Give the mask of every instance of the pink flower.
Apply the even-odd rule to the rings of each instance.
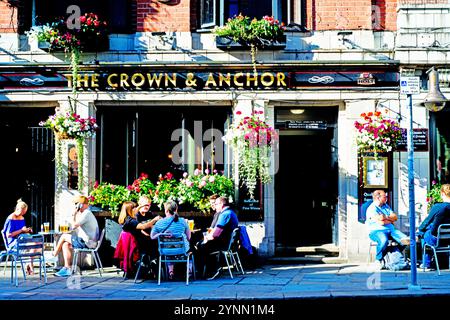
[[[200,170],[198,169],[199,168],[195,169],[193,174],[195,175],[193,176],[196,176],[200,174]]]
[[[210,172],[209,169],[205,169],[205,173],[207,176]]]
[[[207,182],[205,181],[201,181],[199,184],[199,188],[201,188],[205,186],[206,186]]]
[[[184,171],[183,176],[185,179],[188,175],[188,173],[186,172],[185,173]]]
[[[215,177],[214,176],[210,176],[209,178],[209,182],[212,183],[214,183],[215,179]]]

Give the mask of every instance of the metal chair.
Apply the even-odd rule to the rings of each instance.
[[[438,227],[437,234],[437,241],[435,246],[433,246],[424,242],[423,249],[423,257],[422,261],[425,261],[425,251],[427,247],[431,248],[433,251],[434,257],[436,264],[438,275],[441,275],[440,271],[439,264],[437,257],[437,253],[449,253],[449,267],[450,265],[450,224],[442,224]],[[423,271],[425,271],[425,263],[423,263]]]
[[[100,237],[95,248],[85,248],[79,249],[81,248],[75,248],[74,251],[73,261],[72,268],[72,274],[76,273],[76,269],[78,262],[78,256],[79,256],[81,252],[90,253],[93,257],[96,267],[101,277],[102,277],[103,266],[102,265],[100,257],[98,253],[98,249],[99,249],[102,243],[105,233],[106,229],[103,229],[101,233]],[[81,266],[80,268],[80,275],[81,273]]]
[[[2,250],[0,253],[0,263],[4,256],[6,258],[4,266],[3,271],[4,277],[6,274],[6,269],[9,258],[10,257],[14,255],[14,252],[8,247],[6,239],[4,232],[4,230],[1,231],[3,241],[5,246],[5,250]]]
[[[195,278],[195,272],[194,257],[192,252],[187,252],[184,239],[182,236],[172,235],[173,236],[165,235],[160,235],[158,238],[159,261],[158,266],[158,285],[160,285],[162,265],[162,263],[186,263],[186,285],[190,284],[189,283],[189,269],[190,261],[193,269],[194,280]]]
[[[223,255],[231,278],[233,279],[233,276],[231,268],[232,267],[239,271],[243,274],[245,274],[238,252],[239,247],[240,243],[240,227],[236,227],[232,232],[229,244],[227,249],[213,252],[210,253],[210,255],[217,255],[217,258],[219,261],[221,253]],[[219,269],[220,270],[221,266]]]
[[[22,269],[24,280],[26,280],[26,277],[24,267],[24,262],[30,262],[34,259],[39,259],[39,279],[42,280],[42,270],[44,273],[44,281],[47,285],[47,279],[45,259],[44,252],[44,239],[43,235],[35,234],[33,235],[25,234],[21,235],[17,238],[15,249],[11,249],[13,259],[11,262],[11,284],[13,281],[13,277],[15,280],[15,285],[18,286],[18,275],[17,266],[18,262],[20,262]]]

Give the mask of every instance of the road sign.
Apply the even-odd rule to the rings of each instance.
[[[400,90],[401,94],[419,94],[420,92],[420,77],[400,77]]]

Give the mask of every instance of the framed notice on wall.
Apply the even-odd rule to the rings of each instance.
[[[363,188],[377,188],[381,189],[388,188],[388,157],[363,157]]]

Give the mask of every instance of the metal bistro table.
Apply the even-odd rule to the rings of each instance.
[[[47,232],[43,231],[37,233],[44,236],[44,254],[45,260],[53,269],[57,269],[64,265],[64,260],[63,256],[62,251],[58,254],[58,257],[53,257],[53,252],[61,235],[66,233],[70,235],[71,231],[64,232],[60,231],[51,230]]]

